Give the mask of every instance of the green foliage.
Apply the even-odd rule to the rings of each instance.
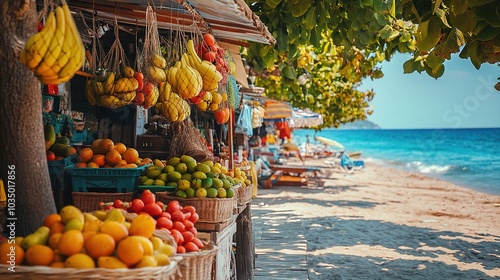
[[[377,64],[392,57],[395,52],[412,53],[413,57],[404,64],[404,73],[424,72],[436,79],[444,74],[444,62],[451,58],[451,54],[460,52],[459,57],[469,59],[477,69],[484,63],[498,63],[500,59],[500,1],[490,0],[405,0],[401,1],[389,0],[245,0],[277,40],[276,46],[263,46],[252,42],[247,50],[245,57],[247,61],[259,75],[256,84],[267,88],[267,96],[289,101],[294,107],[309,108],[323,115],[326,126],[337,126],[342,123],[363,119],[372,112],[369,103],[374,96],[373,92],[360,92],[355,89],[366,78],[375,79],[384,76]],[[298,84],[297,77],[305,70],[312,76],[305,85]]]

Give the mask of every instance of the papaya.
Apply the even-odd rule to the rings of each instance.
[[[41,226],[43,227],[40,227],[34,232],[26,236],[23,240],[21,244],[21,247],[25,250],[29,249],[32,246],[37,244],[42,245],[46,245],[49,238],[50,229],[45,226]]]
[[[68,145],[59,143],[54,143],[50,148],[49,150],[53,152],[56,156],[66,157],[67,153]]]
[[[44,134],[46,151],[48,151],[51,146],[56,142],[56,136],[55,129],[53,125],[49,123],[48,123],[44,125]]]
[[[66,145],[70,145],[70,141],[68,137],[64,136],[60,136],[62,137],[57,137],[55,141],[55,143],[66,144]]]
[[[93,150],[94,154],[108,154],[106,153],[114,149],[114,142],[110,139],[96,139],[92,144],[91,149]]]

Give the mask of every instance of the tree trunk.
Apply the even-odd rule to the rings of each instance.
[[[12,225],[7,229],[10,233],[14,225],[16,236],[24,236],[40,227],[45,216],[56,211],[49,175],[45,151],[42,117],[42,104],[41,85],[28,68],[21,64],[18,55],[26,40],[36,32],[37,24],[36,0],[12,0],[0,2],[0,60],[0,128],[0,169],[7,194],[8,202],[6,209],[7,225]]]

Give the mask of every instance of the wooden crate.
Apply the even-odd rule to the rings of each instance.
[[[217,254],[216,254],[212,269],[212,280],[229,280],[234,269],[235,272],[236,267],[231,267],[233,236],[236,231],[236,223],[233,221],[230,225],[221,231],[218,232],[214,231],[210,232],[206,232],[198,231],[197,237],[203,240],[210,241],[214,242],[218,248]]]

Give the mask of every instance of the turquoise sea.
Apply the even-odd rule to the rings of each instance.
[[[480,128],[476,129],[385,129],[363,130],[327,129],[317,132],[307,129],[295,129],[292,138],[295,143],[300,144],[306,142],[306,135],[309,135],[312,144],[315,144],[314,135],[321,136],[335,140],[343,144],[347,152],[353,152],[358,151],[362,152],[361,158],[368,162],[372,162],[389,166],[438,178],[485,193],[500,195],[500,128]]]

